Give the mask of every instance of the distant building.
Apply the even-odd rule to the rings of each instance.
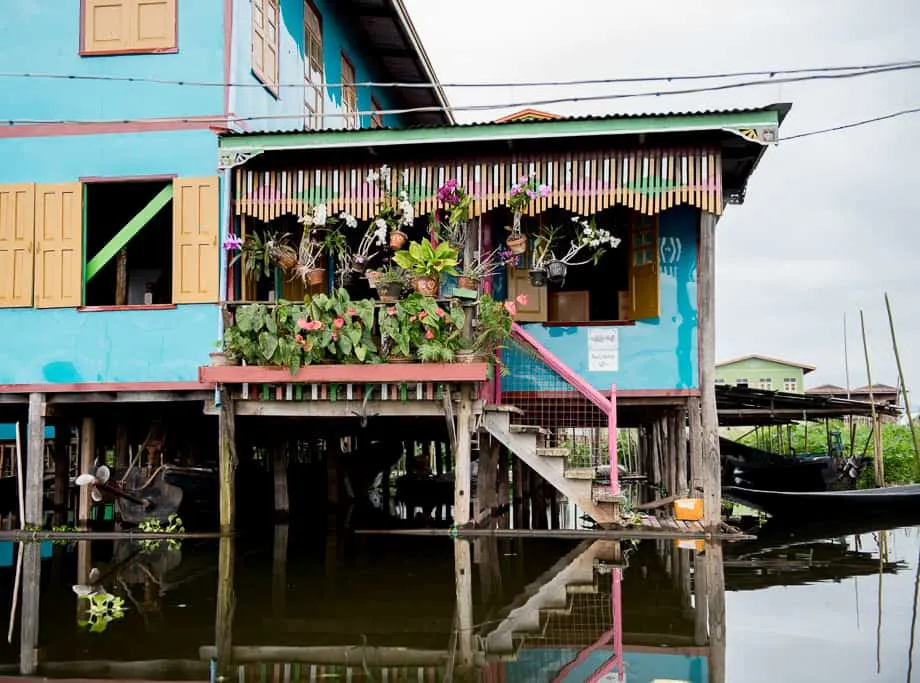
[[[899,398],[899,390],[895,387],[889,385],[876,383],[871,386],[871,395],[869,385],[860,386],[849,390],[849,395],[846,388],[830,384],[826,384],[805,390],[807,394],[819,395],[837,398],[848,398],[852,400],[870,402],[870,397],[877,403],[884,403],[897,406]],[[882,416],[882,422],[894,422],[898,419],[893,416]]]
[[[814,366],[756,354],[735,358],[716,364],[716,384],[719,385],[796,393],[803,393],[803,379],[804,375],[815,370]]]

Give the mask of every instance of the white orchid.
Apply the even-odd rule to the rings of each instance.
[[[357,227],[358,223],[357,219],[351,214],[343,211],[339,214],[339,218],[343,220],[348,228],[353,229]]]
[[[406,199],[400,202],[399,207],[402,214],[400,221],[400,226],[410,227],[413,225],[415,216],[414,213],[414,209],[411,203]]]
[[[328,215],[326,204],[322,203],[317,205],[313,209],[313,224],[316,226],[325,226],[327,221]]]
[[[379,174],[375,171],[370,171],[366,179],[366,182],[373,184],[379,180]]]

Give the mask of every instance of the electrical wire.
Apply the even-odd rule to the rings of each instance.
[[[438,105],[415,107],[323,114],[323,118],[336,118],[362,116],[402,115],[419,113],[462,112],[475,112],[559,104],[566,104],[676,95],[699,94],[748,87],[818,80],[835,80],[907,70],[920,69],[920,61],[916,64],[888,67],[855,73],[839,74],[824,74],[812,76],[745,82],[676,90],[605,94],[576,97],[564,97],[496,104],[464,105],[449,108]],[[302,120],[306,115],[302,112],[294,114],[271,114],[236,117],[168,117],[153,119],[146,119],[86,121],[58,119],[54,120],[40,119],[3,119],[7,125],[44,124],[110,124],[144,122],[207,122],[224,123],[229,120],[238,122],[268,120]]]
[[[840,72],[857,72],[900,67],[915,68],[920,65],[920,59],[864,65],[848,66],[829,66],[806,68],[761,70],[703,74],[649,76],[522,82],[473,82],[437,83],[366,81],[351,83],[310,83],[310,87],[341,87],[345,85],[380,88],[431,89],[437,87],[450,88],[564,87],[590,85],[606,85],[632,83],[673,82],[701,80],[718,80],[747,77],[774,77],[778,75],[825,74]],[[164,79],[138,76],[122,76],[91,74],[75,74],[32,72],[0,72],[0,78],[23,78],[128,82],[201,87],[264,88],[262,82],[223,82]],[[303,81],[292,83],[278,83],[278,88],[303,88],[307,84]]]
[[[878,116],[849,123],[792,135],[780,138],[779,142],[792,140],[845,130],[882,121],[887,120],[914,113],[920,113],[920,107],[901,110]]]

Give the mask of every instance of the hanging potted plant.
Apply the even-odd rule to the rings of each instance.
[[[446,241],[458,251],[462,251],[466,242],[466,235],[469,223],[469,210],[474,198],[468,194],[456,179],[449,179],[437,191],[438,200],[445,208],[439,212],[443,215],[443,220],[432,219],[432,224],[438,237],[439,241]]]
[[[552,248],[557,238],[560,228],[555,226],[544,226],[538,233],[535,238],[529,273],[531,284],[536,287],[546,287],[547,277],[546,263],[553,258],[552,253]]]
[[[375,280],[379,301],[390,302],[395,301],[399,299],[407,283],[407,278],[404,272],[399,268],[392,266],[376,271],[377,275]]]
[[[386,225],[384,224],[382,228],[372,221],[362,237],[355,252],[351,255],[350,268],[353,272],[360,274],[365,273],[368,263],[378,254],[380,249],[386,245]],[[368,280],[370,281],[370,273],[368,273]]]
[[[410,242],[408,250],[397,252],[392,258],[398,265],[406,270],[413,276],[411,283],[414,289],[425,296],[434,297],[438,294],[441,274],[457,275],[456,266],[458,262],[458,251],[449,244],[444,242],[435,247],[426,239],[419,242]]]
[[[585,219],[575,215],[571,219],[574,225],[575,234],[569,243],[568,249],[565,255],[557,259],[550,251],[550,257],[546,263],[546,269],[549,280],[553,282],[561,282],[567,273],[568,268],[592,263],[596,265],[601,256],[605,253],[606,247],[615,248],[622,242],[619,238],[612,236],[608,230],[597,228],[595,218]]]
[[[375,229],[385,231],[389,230],[389,246],[394,251],[402,249],[408,240],[408,236],[403,229],[410,227],[414,224],[415,213],[406,191],[395,193],[392,189],[392,171],[387,165],[383,165],[376,171],[370,172],[367,178],[367,182],[374,185],[376,189],[380,191],[382,198],[378,205],[375,218],[372,223]],[[404,175],[403,183],[407,182]]]
[[[504,246],[496,249],[484,256],[475,256],[470,263],[464,262],[458,280],[458,287],[473,290],[477,290],[481,280],[488,278],[506,267],[516,257]]]
[[[521,222],[524,209],[534,200],[540,197],[547,197],[551,192],[550,186],[545,184],[539,184],[536,179],[536,173],[532,171],[528,176],[521,176],[517,183],[513,184],[509,191],[508,206],[512,213],[513,225],[505,228],[511,233],[505,242],[511,252],[517,256],[526,252],[527,238],[521,231]]]
[[[245,240],[238,246],[239,238],[230,239],[226,240],[224,246],[229,250],[239,249],[229,264],[230,268],[245,255],[245,270],[247,275],[258,281],[262,278],[270,278],[275,264],[287,272],[297,266],[297,253],[288,241],[290,236],[287,232],[279,235],[276,231],[254,232],[246,236]]]

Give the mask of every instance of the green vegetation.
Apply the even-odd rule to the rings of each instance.
[[[887,485],[915,483],[920,481],[910,431],[908,425],[887,424],[882,426],[882,443],[885,477]],[[790,446],[796,453],[817,452],[825,451],[828,441],[824,423],[809,423],[807,429],[807,445],[805,440],[806,432],[804,424],[794,424],[791,429],[791,436],[785,450]],[[873,457],[871,426],[860,424],[853,429],[852,452],[857,456]],[[851,451],[851,432],[842,421],[830,421],[827,427],[832,434],[838,431],[843,442],[844,455],[849,456]],[[858,484],[860,489],[874,487],[873,468],[870,464],[863,470]],[[764,449],[764,442],[753,432],[737,440],[746,445]],[[783,429],[783,439],[787,439],[787,431]],[[920,425],[915,421],[915,429],[920,429]]]

